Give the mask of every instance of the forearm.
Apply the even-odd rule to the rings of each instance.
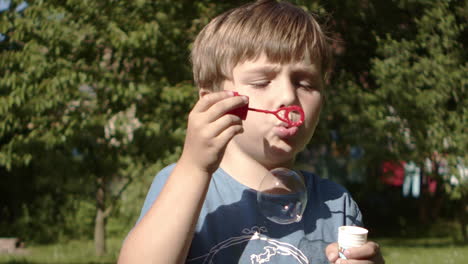
[[[196,104],[189,115],[188,125],[184,148],[181,158],[172,172],[151,208],[131,232],[124,243],[119,260],[119,264],[136,263],[181,263],[185,261],[193,237],[195,225],[197,221],[204,201],[211,177],[211,173],[218,168],[227,144],[236,135],[243,131],[241,119],[234,115],[225,115],[229,111],[248,104],[248,98],[243,96],[235,96],[233,92],[224,91],[215,93],[204,93]]]
[[[159,196],[149,211],[134,228],[127,238],[123,245],[119,259],[119,264],[134,263],[181,263],[185,261],[202,205],[204,201],[211,176],[207,173],[190,167],[189,163],[179,162],[173,170]]]

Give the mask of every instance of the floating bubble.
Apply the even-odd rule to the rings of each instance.
[[[261,182],[257,195],[257,201],[260,212],[268,219],[279,224],[289,224],[301,221],[307,202],[307,190],[302,176],[292,170],[285,168],[276,168],[267,173]]]

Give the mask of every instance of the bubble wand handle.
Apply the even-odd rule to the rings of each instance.
[[[271,114],[275,115],[278,119],[282,121],[287,123],[290,127],[297,126],[301,126],[304,121],[304,113],[301,107],[294,105],[292,106],[281,107],[275,111],[272,111],[266,110],[251,108],[249,106],[248,110],[253,111]],[[298,121],[292,121],[289,117],[291,112],[300,114]],[[283,116],[282,116],[278,113],[282,112],[283,110],[284,112]]]
[[[249,106],[247,105],[239,108],[234,109],[227,113],[232,114],[239,116],[243,120],[247,119],[246,118],[248,110],[259,112],[275,115],[278,119],[288,124],[289,127],[297,127],[303,124],[305,116],[303,109],[299,106],[295,105],[282,107],[274,111],[265,110],[247,107]],[[299,114],[299,118],[298,121],[293,121],[290,117],[292,112],[294,116],[295,115]],[[239,92],[233,92],[235,96],[239,96]],[[278,113],[284,111],[284,114],[282,116]]]

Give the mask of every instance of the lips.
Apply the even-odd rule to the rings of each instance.
[[[298,127],[294,126],[295,127],[292,127],[276,126],[273,130],[276,135],[280,138],[285,139],[283,138],[288,138],[294,136],[298,131]]]

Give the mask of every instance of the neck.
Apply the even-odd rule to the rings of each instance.
[[[227,147],[220,165],[220,167],[233,177],[237,181],[242,184],[252,189],[258,190],[261,182],[263,178],[269,170],[280,167],[284,167],[291,168],[293,163],[292,161],[285,164],[270,164],[266,162],[261,162],[254,159],[246,153],[242,151],[238,148],[236,144],[231,142]]]

